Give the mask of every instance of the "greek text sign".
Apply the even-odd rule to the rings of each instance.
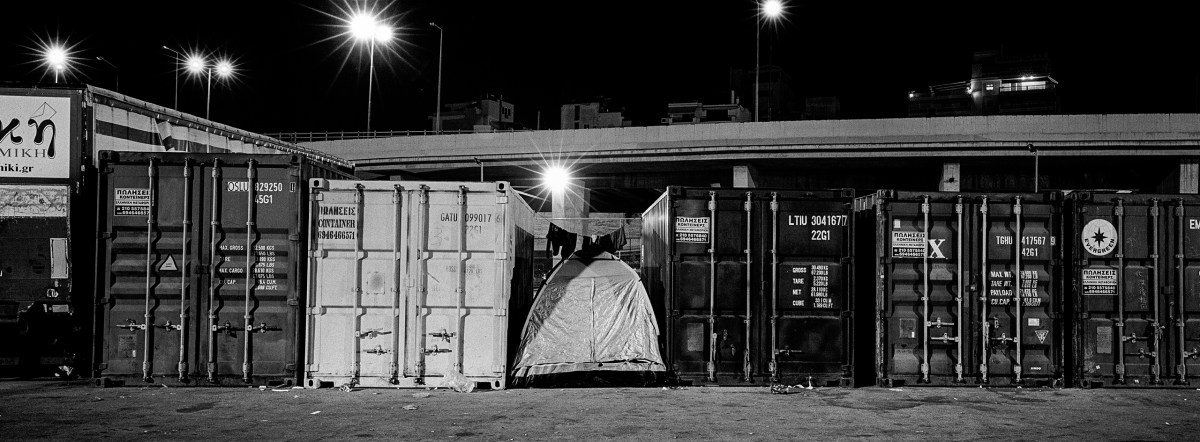
[[[0,96],[0,177],[33,178],[68,178],[70,171],[70,127],[70,98],[54,97]]]

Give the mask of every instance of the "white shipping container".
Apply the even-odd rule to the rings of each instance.
[[[446,373],[457,372],[496,389],[504,388],[511,359],[509,352],[530,303],[534,212],[507,182],[458,182],[348,181],[316,179],[312,183],[310,259],[305,380],[307,387],[336,386],[391,387],[440,386]]]

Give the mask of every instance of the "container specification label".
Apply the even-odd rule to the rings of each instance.
[[[254,198],[256,204],[274,204],[276,201],[276,194],[285,192],[285,188],[292,193],[296,191],[294,182],[289,186],[285,186],[284,182],[270,181],[259,181],[254,183]],[[226,181],[225,186],[226,192],[243,193],[250,191],[250,185],[249,181]]]
[[[318,208],[317,227],[317,240],[353,240],[357,239],[358,206],[350,204],[323,204]]]
[[[1029,258],[1037,258],[1050,255],[1050,250],[1047,245],[1051,247],[1056,246],[1056,238],[1046,236],[1024,235],[1021,237],[1020,252],[1022,257]],[[1010,248],[1014,246],[1014,235],[994,235],[993,245],[999,247]]]
[[[681,243],[702,243],[706,244],[710,242],[710,217],[685,217],[677,216],[675,219],[675,241]]]
[[[926,249],[926,236],[924,232],[899,231],[893,231],[891,244],[892,258],[921,258],[925,257]]]
[[[145,217],[149,215],[151,203],[151,192],[149,188],[114,188],[114,216],[138,216]]]
[[[0,185],[0,218],[41,218],[66,217],[68,213],[69,193],[69,188],[61,186]]]
[[[288,285],[290,262],[288,251],[289,247],[286,241],[264,239],[254,246],[254,251],[250,262],[253,262],[252,273],[255,291],[288,291]],[[247,275],[245,270],[247,264],[244,244],[222,244],[217,247],[220,251],[220,263],[218,269],[218,274],[221,279],[222,289],[239,291],[244,290]]]
[[[71,170],[70,161],[72,152],[71,139],[71,99],[66,97],[49,97],[0,95],[0,177],[17,178],[68,178]]]
[[[1117,281],[1118,279],[1117,270],[1112,268],[1084,268],[1081,276],[1084,296],[1116,296],[1117,292]]]
[[[989,272],[988,291],[989,305],[996,306],[1007,306],[1012,305],[1014,298],[1014,275],[1012,271],[993,270]],[[1041,306],[1042,300],[1038,293],[1039,277],[1037,271],[1021,271],[1020,291],[1022,306],[1031,307]]]
[[[780,276],[779,309],[836,309],[841,308],[836,296],[840,293],[841,269],[840,265],[825,263],[785,263],[780,265]]]

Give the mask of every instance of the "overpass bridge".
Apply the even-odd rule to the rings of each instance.
[[[550,164],[569,164],[578,183],[590,190],[590,203],[596,211],[641,212],[667,185],[804,188],[855,188],[860,194],[882,188],[959,191],[1034,191],[1036,169],[1038,189],[1119,189],[1146,192],[1197,193],[1200,174],[1200,114],[1101,114],[1093,115],[984,116],[962,117],[762,122],[390,137],[309,142],[300,145],[353,160],[362,178],[478,181],[481,172],[486,180],[508,180],[519,189],[536,189],[542,169]]]

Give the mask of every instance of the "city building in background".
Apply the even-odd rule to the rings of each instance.
[[[966,80],[929,86],[925,91],[909,91],[908,117],[932,117],[983,115],[1058,114],[1062,112],[1057,89],[1059,84],[1051,75],[1051,66],[1048,54],[1011,54],[1002,50],[975,52],[970,79]]]
[[[458,132],[465,131],[487,132],[495,130],[508,130],[517,128],[514,118],[514,104],[503,101],[503,97],[495,98],[490,96],[483,99],[468,102],[450,103],[443,105],[440,115],[442,131]],[[430,119],[437,118],[431,114]]]
[[[758,121],[783,121],[800,120],[803,114],[805,103],[799,99],[799,95],[794,88],[794,80],[782,67],[771,65],[762,65],[759,69],[759,77],[758,88],[760,113]],[[753,97],[755,82],[755,73],[754,68],[734,70],[731,74],[731,87],[738,91],[739,96],[752,97],[746,101],[746,105],[753,114]]]
[[[610,101],[601,99],[601,101],[584,102],[561,105],[560,129],[578,129],[624,127],[631,127],[631,121],[625,118],[621,110],[613,110]]]
[[[820,120],[839,119],[841,115],[841,104],[839,98],[835,96],[828,96],[824,97],[811,97],[805,98],[805,104],[802,116],[802,120]]]
[[[689,102],[669,103],[666,117],[661,120],[662,124],[667,125],[742,122],[753,121],[753,112],[742,105],[734,92],[731,91],[730,103],[722,104],[704,104],[700,102]]]

